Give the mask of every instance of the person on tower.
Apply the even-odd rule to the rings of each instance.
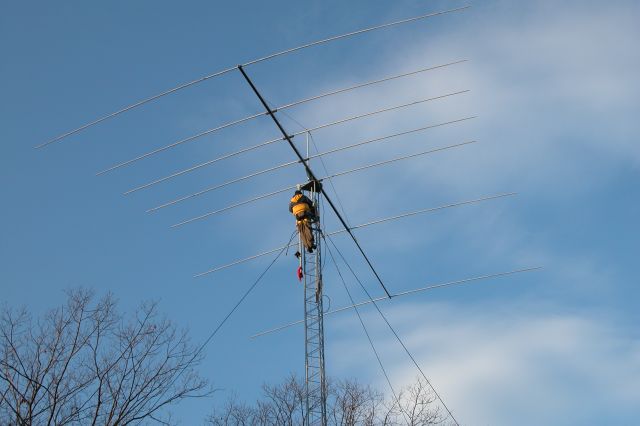
[[[301,238],[303,244],[310,254],[312,253],[315,246],[314,238],[311,223],[317,221],[317,217],[315,209],[311,200],[306,196],[300,190],[296,190],[290,201],[289,207],[289,211],[293,214],[296,219],[296,226]]]

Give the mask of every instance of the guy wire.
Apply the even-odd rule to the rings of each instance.
[[[347,261],[333,241],[331,237],[327,237],[339,255],[369,299],[370,299],[378,312],[403,348],[418,370],[447,412],[456,425],[456,426],[460,426],[458,422],[446,404],[427,377],[415,359],[402,340],[383,313],[366,288],[362,283]]]

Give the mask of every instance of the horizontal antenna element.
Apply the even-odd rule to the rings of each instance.
[[[485,280],[493,278],[501,277],[525,272],[529,272],[541,269],[543,267],[533,267],[529,268],[521,269],[511,271],[479,276],[453,281],[446,282],[427,286],[394,294],[393,297],[403,296],[451,286],[469,283],[475,281]],[[327,312],[323,315],[330,315],[380,301],[387,300],[387,297],[379,297],[339,308]],[[300,320],[293,322],[254,334],[250,338],[255,338],[279,331],[303,323],[305,320]]]
[[[195,221],[204,219],[213,215],[215,215],[231,209],[235,208],[266,198],[294,189],[297,185],[292,185],[292,186],[281,189],[249,199],[217,210],[210,212],[204,214],[184,221],[173,225],[172,224],[171,228],[175,228]]]
[[[96,173],[97,176],[110,172],[125,166],[129,165],[146,158],[169,149],[212,133],[250,120],[267,114],[263,113],[259,113],[247,117],[223,124],[219,126],[180,140],[168,145],[156,149],[115,165]]]

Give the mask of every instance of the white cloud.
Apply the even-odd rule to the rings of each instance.
[[[547,309],[521,302],[508,308],[494,304],[476,305],[472,308],[459,304],[403,304],[402,308],[387,310],[389,317],[420,364],[462,424],[521,425],[538,425],[542,424],[573,425],[602,422],[616,424],[638,412],[640,405],[640,339],[630,337],[609,318]],[[376,340],[396,385],[410,383],[418,373],[392,337],[378,335]],[[331,354],[345,353],[362,354],[369,350],[364,342],[358,345],[352,337],[332,343]],[[349,376],[353,371],[355,360],[337,366],[340,375]],[[343,319],[342,326],[359,331],[353,319]],[[373,362],[368,373],[380,377]],[[377,386],[386,389],[384,380],[380,379]],[[367,315],[369,324],[376,314],[372,312]]]

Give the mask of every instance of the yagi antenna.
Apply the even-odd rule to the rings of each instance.
[[[147,98],[141,100],[85,124],[51,139],[39,145],[34,148],[41,148],[85,130],[107,120],[151,102],[189,87],[196,85],[213,78],[221,76],[242,67],[246,67],[281,56],[322,44],[385,28],[430,18],[446,14],[462,11],[471,7],[471,5],[461,7],[422,15],[366,28],[312,42],[265,56],[245,63],[241,65],[227,68],[182,84]]]

